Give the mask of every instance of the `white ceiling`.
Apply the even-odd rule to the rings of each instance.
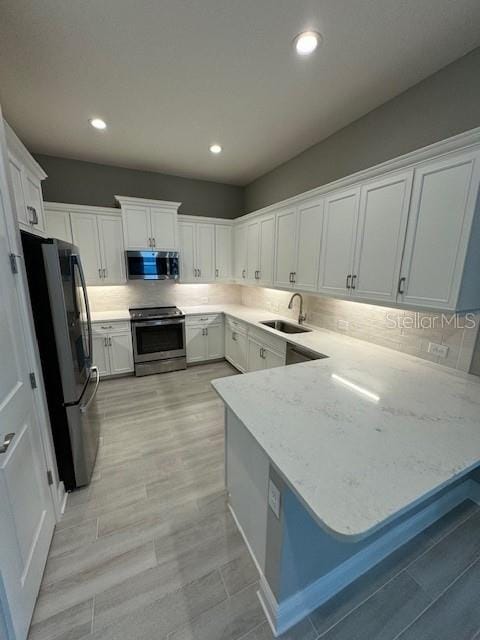
[[[30,149],[42,153],[239,184],[244,184],[282,163],[480,44],[480,0],[0,0],[0,94],[5,116]],[[324,43],[311,58],[296,57],[291,41],[298,32],[312,28],[323,33]],[[87,121],[94,116],[105,118],[109,126],[104,133],[93,130]],[[213,157],[207,149],[212,141],[222,143],[225,152]]]

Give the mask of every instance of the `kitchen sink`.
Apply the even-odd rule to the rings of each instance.
[[[266,326],[287,334],[295,334],[300,333],[311,332],[311,330],[303,327],[299,325],[287,322],[280,320],[271,320],[269,321],[262,321],[259,323]]]

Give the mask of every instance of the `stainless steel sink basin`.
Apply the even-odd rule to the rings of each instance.
[[[286,322],[281,320],[272,320],[268,321],[263,321],[259,323],[269,327],[284,333],[289,334],[303,333],[307,332],[311,332],[311,330],[295,324]]]

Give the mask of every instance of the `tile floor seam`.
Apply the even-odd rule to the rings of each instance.
[[[476,564],[480,561],[480,556],[477,556],[475,560],[468,565],[454,580],[449,583],[447,587],[436,596],[414,619],[395,636],[392,640],[398,640],[402,634],[414,625],[435,603],[439,601],[441,597],[446,594],[449,589],[455,584]],[[407,572],[410,578],[412,578],[417,585],[418,583],[408,571]],[[423,592],[426,593],[422,586],[419,585]],[[476,632],[480,631],[480,629]]]

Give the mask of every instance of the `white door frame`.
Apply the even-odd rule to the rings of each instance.
[[[8,168],[8,160],[4,167],[6,167],[8,189],[10,204],[7,211],[6,225],[10,252],[15,255],[19,279],[17,289],[19,296],[19,305],[22,321],[22,329],[28,350],[27,359],[30,370],[34,373],[37,385],[34,395],[34,400],[38,421],[40,425],[40,433],[43,447],[46,469],[52,472],[53,485],[49,486],[57,522],[60,518],[64,510],[67,496],[63,483],[59,479],[54,448],[47,402],[32,312],[24,262],[22,244],[13,194],[13,187]],[[2,114],[0,106],[0,147],[7,150]]]

